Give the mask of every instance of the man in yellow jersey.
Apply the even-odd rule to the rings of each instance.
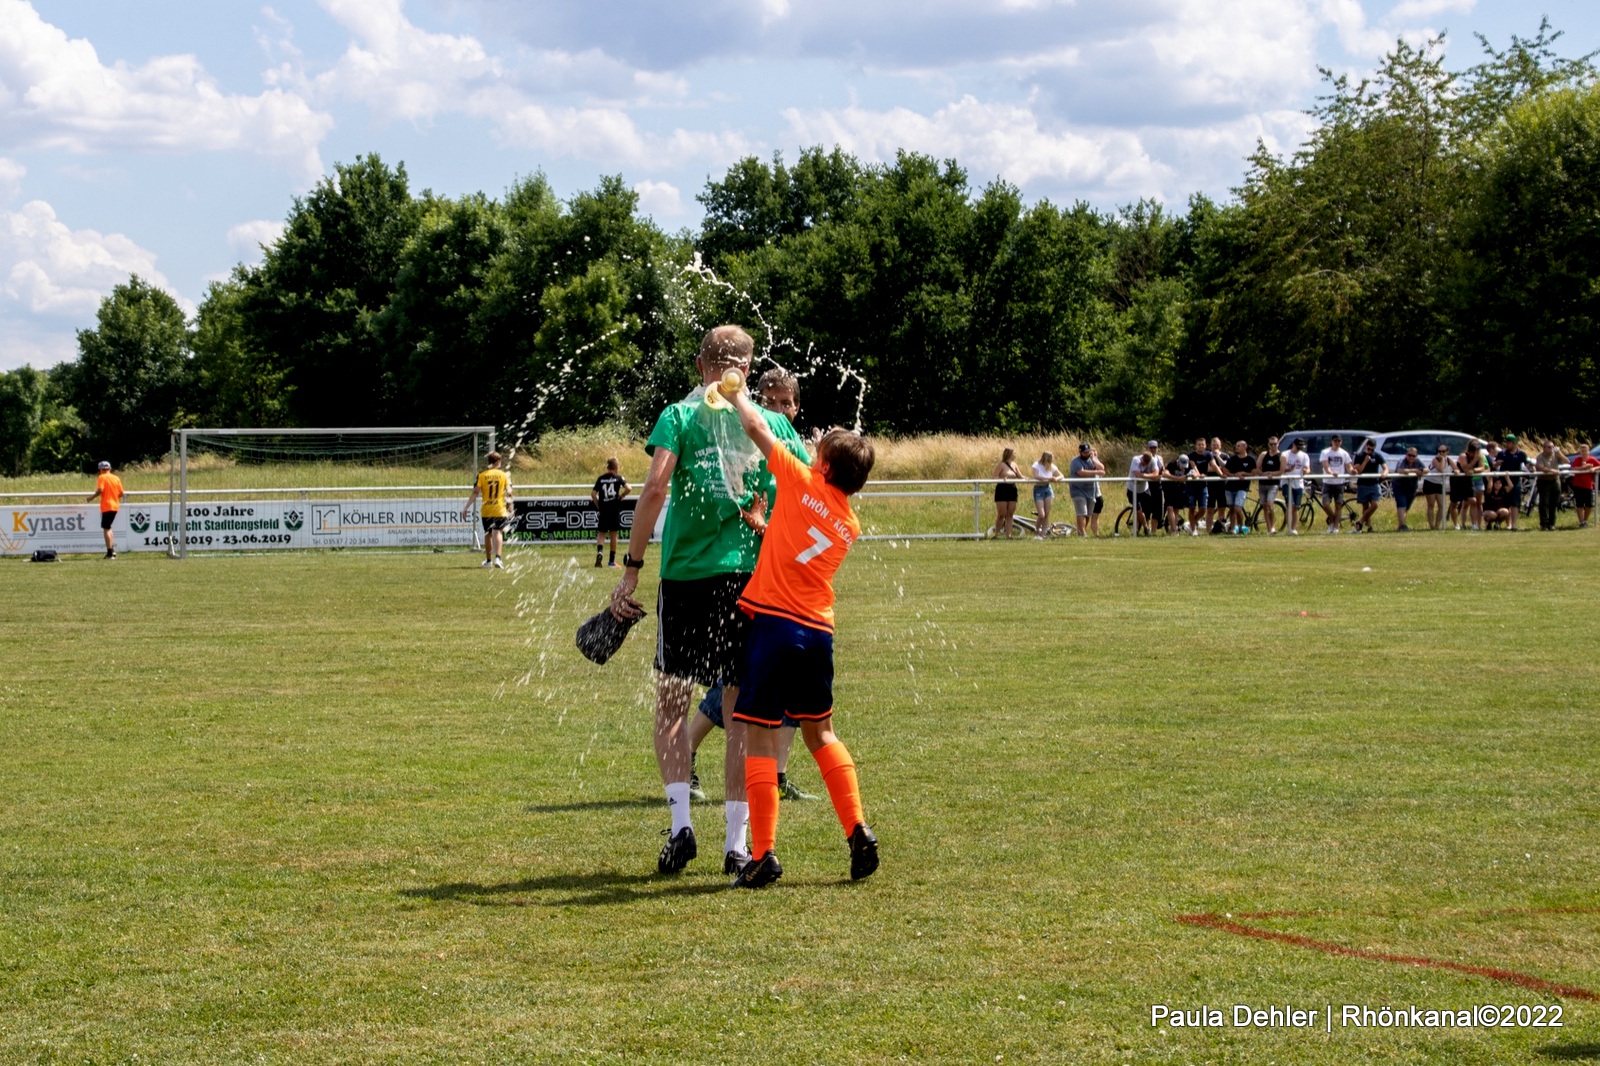
[[[106,550],[104,558],[109,560],[116,558],[112,525],[118,515],[121,499],[124,494],[123,484],[118,476],[111,472],[111,462],[101,460],[98,465],[97,490],[88,498],[87,502],[100,501],[101,523]]]
[[[505,528],[511,513],[511,486],[508,472],[501,469],[502,457],[498,452],[491,452],[487,457],[488,467],[478,475],[471,494],[461,514],[463,520],[468,520],[474,502],[482,497],[480,513],[484,538],[485,560],[482,568],[503,569],[502,548]]]

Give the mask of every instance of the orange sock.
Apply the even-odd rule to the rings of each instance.
[[[759,859],[775,847],[779,808],[779,796],[777,762],[775,758],[747,755],[745,759],[745,777],[751,837],[752,856]]]
[[[817,750],[813,754],[846,837],[852,833],[856,824],[865,822],[855,767],[850,755],[842,742],[836,741]]]

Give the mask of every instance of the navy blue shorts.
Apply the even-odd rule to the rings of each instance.
[[[709,688],[700,703],[698,709],[699,713],[707,718],[716,728],[724,728],[724,722],[722,709],[723,699],[723,685],[719,683]],[[785,714],[781,724],[786,727],[797,729],[800,723]]]
[[[736,720],[772,728],[779,726],[785,717],[802,721],[825,721],[832,716],[833,640],[831,633],[777,617],[762,614],[755,616],[745,647],[745,659],[741,675],[741,685],[733,715]]]

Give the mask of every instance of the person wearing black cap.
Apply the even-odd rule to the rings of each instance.
[[[120,478],[111,472],[112,468],[110,462],[102,460],[98,465],[97,490],[86,500],[91,503],[98,499],[100,503],[101,523],[106,551],[104,559],[116,559],[114,537],[112,526],[119,512],[120,500],[125,492]]]

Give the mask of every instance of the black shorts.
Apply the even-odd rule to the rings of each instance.
[[[1018,500],[1018,493],[1017,486],[1012,483],[995,484],[994,491],[994,502],[999,503],[1011,502],[1015,504]]]
[[[118,514],[118,510],[109,510],[107,511],[102,511],[100,521],[102,530],[110,529]]]
[[[618,532],[622,531],[622,507],[615,505],[607,505],[601,504],[598,509],[598,518],[597,531],[601,533]]]
[[[1574,501],[1574,506],[1582,508],[1593,508],[1594,490],[1574,486],[1572,490]]]
[[[1424,482],[1422,489],[1422,495],[1427,496],[1442,495],[1444,492],[1444,486],[1435,482]]]
[[[1471,476],[1451,475],[1449,482],[1449,498],[1452,503],[1460,503],[1469,502],[1474,499],[1474,493]]]
[[[1322,487],[1322,495],[1327,504],[1336,507],[1340,506],[1344,503],[1345,485],[1332,485],[1324,483]]]
[[[802,721],[825,721],[832,715],[833,634],[785,619],[763,614],[755,616],[748,637],[745,656],[745,683],[741,685],[733,714],[734,719],[776,729],[786,717]]]
[[[747,573],[732,573],[694,580],[660,580],[657,603],[658,633],[655,668],[663,673],[709,687],[718,683],[737,686],[751,619],[736,604],[751,575]]]
[[[506,517],[481,517],[482,528],[484,532],[499,531],[504,531],[508,520]]]
[[[1097,495],[1094,500],[1094,504],[1091,513],[1097,515],[1102,514],[1104,507],[1104,495]]]

